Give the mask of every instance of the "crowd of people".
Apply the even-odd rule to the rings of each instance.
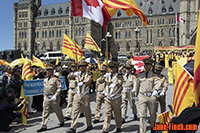
[[[83,60],[78,63],[72,62],[70,64],[64,64],[56,66],[49,64],[46,65],[46,69],[36,66],[32,66],[31,68],[33,75],[33,80],[40,79],[44,79],[44,94],[39,96],[28,96],[28,113],[32,114],[34,108],[42,112],[42,119],[41,128],[36,131],[38,132],[47,131],[47,125],[50,109],[52,108],[56,114],[60,123],[60,127],[64,126],[64,121],[68,121],[71,120],[71,127],[65,132],[72,133],[76,132],[79,117],[85,115],[87,127],[85,131],[89,131],[93,129],[92,118],[92,113],[90,107],[90,93],[96,93],[96,104],[95,115],[93,123],[95,124],[100,122],[101,110],[102,103],[104,103],[105,109],[104,114],[103,133],[109,132],[110,122],[113,115],[116,125],[116,132],[121,132],[121,128],[122,124],[126,123],[126,117],[128,102],[129,102],[135,121],[140,117],[140,132],[145,133],[147,128],[147,109],[149,109],[150,115],[150,122],[151,132],[155,132],[153,128],[156,121],[156,114],[158,110],[158,104],[160,104],[161,112],[166,112],[166,92],[168,88],[168,82],[167,77],[161,74],[162,70],[167,66],[166,59],[170,67],[172,66],[172,62],[177,60],[181,57],[189,57],[194,56],[193,51],[188,54],[184,50],[182,54],[173,52],[162,52],[155,54],[143,53],[150,56],[143,60],[145,69],[136,75],[134,67],[131,63],[131,61],[128,61],[124,64],[120,64],[116,61],[112,61],[107,65],[102,65],[98,68],[97,64],[91,64]],[[21,86],[24,82],[21,78],[21,66],[15,66],[12,70],[10,66],[2,66],[1,69],[0,81],[2,81],[2,86],[0,92],[0,114],[2,119],[0,121],[0,131],[9,131],[9,125],[17,116],[17,110],[20,110],[26,102],[26,99],[20,99]],[[61,90],[61,82],[58,76],[64,76],[67,89],[65,90]],[[67,111],[63,113],[60,107],[61,103],[66,103],[67,107]],[[5,120],[7,127],[1,125]],[[133,58],[133,54],[129,54],[130,58]],[[139,101],[136,107],[135,101]]]

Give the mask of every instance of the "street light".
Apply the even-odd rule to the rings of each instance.
[[[135,53],[136,51],[139,52],[140,50],[140,46],[138,40],[138,34],[140,30],[139,28],[138,30],[138,27],[134,30],[136,34],[136,46]]]
[[[107,32],[106,37],[107,35],[108,41],[108,53],[106,54],[110,53],[110,48],[109,41],[112,36],[110,32]]]

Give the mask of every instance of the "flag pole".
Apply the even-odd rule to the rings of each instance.
[[[177,18],[177,13],[175,13],[176,17],[175,15],[176,20],[174,21],[176,21],[175,30],[175,46],[177,46],[177,23],[178,25]]]
[[[76,42],[75,31],[75,17],[73,15],[73,32],[74,30],[73,35],[73,39],[75,43],[75,45],[76,57],[75,62],[78,63],[77,54]]]
[[[106,36],[105,34],[106,42],[106,62],[108,68],[108,44],[107,31],[107,24],[106,26]]]

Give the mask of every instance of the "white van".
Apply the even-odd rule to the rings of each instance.
[[[62,51],[53,51],[49,52],[43,53],[45,54],[41,57],[39,58],[42,60],[56,60],[57,58],[60,59],[63,57],[63,53],[60,52]]]

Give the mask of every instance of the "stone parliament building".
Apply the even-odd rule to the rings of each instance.
[[[105,41],[105,35],[107,35],[109,47],[108,49],[115,57],[119,54],[124,54],[128,55],[131,51],[133,53],[145,50],[152,52],[155,46],[175,46],[194,45],[195,43],[197,26],[199,5],[200,0],[135,0],[138,6],[144,13],[149,21],[149,25],[144,26],[141,20],[135,15],[128,17],[124,11],[120,9],[118,10],[107,26],[108,30],[107,34],[106,34],[101,26],[97,23],[86,18],[75,17],[75,35],[76,41],[83,50],[86,33],[91,35],[102,50],[102,53],[105,53],[106,42]],[[13,4],[14,16],[14,49],[18,49],[23,51],[25,55],[37,54],[46,52],[47,51],[57,51],[62,50],[63,38],[64,33],[73,39],[73,31],[71,9],[71,1],[64,3],[46,5],[42,5],[41,0],[18,0],[20,1]],[[176,14],[186,20],[185,24],[176,21]],[[177,35],[176,32],[176,26],[177,28]]]

